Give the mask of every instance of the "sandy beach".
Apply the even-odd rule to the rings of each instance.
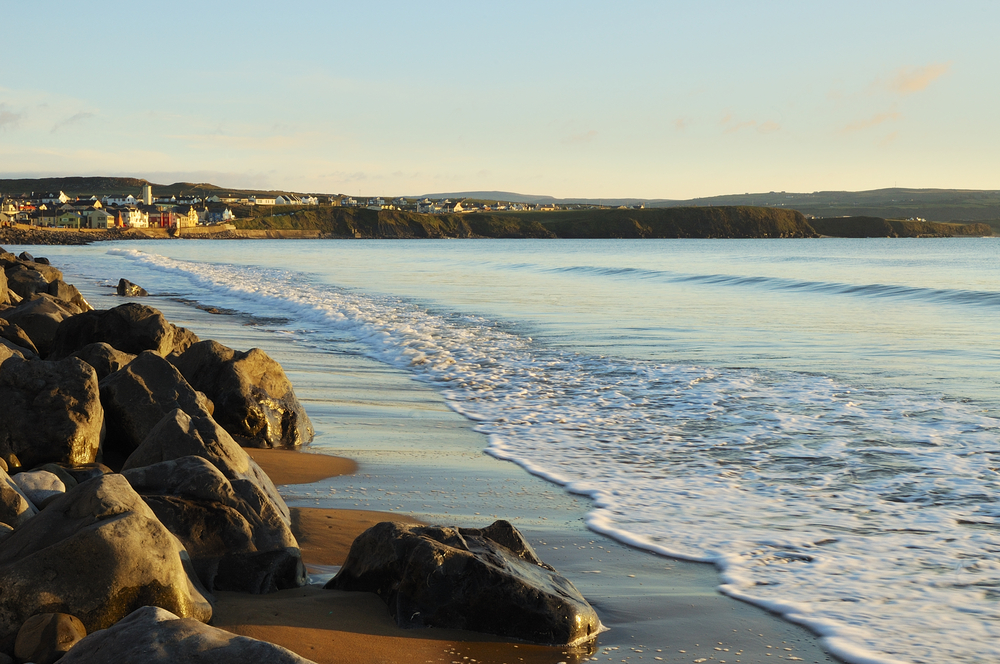
[[[362,356],[346,341],[343,354],[318,358],[315,351],[238,316],[216,315],[164,298],[148,298],[145,303],[160,308],[170,321],[234,348],[262,347],[282,364],[317,428],[316,442],[300,452],[248,450],[270,475],[294,512],[294,525],[305,562],[316,581],[325,581],[342,561],[355,535],[381,520],[415,520],[427,523],[481,527],[500,517],[509,520],[525,534],[540,557],[570,579],[593,605],[607,628],[590,647],[570,650],[517,643],[475,633],[445,630],[402,630],[393,625],[385,606],[375,595],[322,590],[313,586],[261,596],[219,592],[213,624],[230,631],[275,642],[317,662],[551,662],[716,662],[833,661],[813,635],[760,609],[718,594],[719,575],[712,566],[669,559],[628,547],[587,530],[584,521],[590,502],[483,453],[487,442],[470,421],[450,410],[437,392],[400,371]],[[84,293],[96,308],[107,308],[121,302],[94,288]]]

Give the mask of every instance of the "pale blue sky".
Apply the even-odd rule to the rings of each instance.
[[[0,176],[133,175],[160,182],[209,181],[222,186],[391,195],[494,189],[566,197],[680,198],[752,191],[914,187],[999,188],[1000,2],[450,2],[178,1],[155,4],[95,0],[89,3],[0,0],[5,31],[0,53]]]

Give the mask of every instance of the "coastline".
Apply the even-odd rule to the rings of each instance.
[[[474,423],[452,411],[437,392],[398,370],[350,352],[324,358],[325,368],[318,367],[309,348],[298,346],[293,340],[247,325],[239,317],[212,313],[163,298],[149,298],[146,302],[161,309],[169,320],[236,348],[262,347],[283,366],[316,427],[316,442],[300,452],[276,452],[280,460],[324,454],[345,457],[358,463],[358,472],[305,484],[293,477],[279,488],[289,507],[344,510],[330,515],[354,514],[356,528],[369,519],[411,517],[427,523],[481,527],[505,517],[523,532],[541,557],[572,581],[593,605],[609,630],[598,637],[595,651],[574,652],[500,641],[480,634],[391,628],[386,635],[371,626],[342,634],[314,632],[323,643],[342,638],[346,652],[301,652],[318,662],[359,661],[357,648],[368,648],[369,661],[402,662],[446,661],[515,662],[576,662],[596,657],[601,661],[730,662],[772,662],[777,659],[812,662],[835,662],[811,633],[761,609],[719,594],[720,577],[714,566],[671,559],[636,549],[587,530],[584,520],[591,502],[531,475],[516,465],[485,455],[486,437],[474,431]],[[306,638],[301,629],[271,630],[264,624],[238,627],[239,619],[219,617],[232,629],[271,634],[293,650]],[[302,590],[303,596],[266,596],[254,620],[263,624],[274,600],[300,606],[302,614],[315,613],[313,591]],[[91,288],[83,293],[99,308],[121,301]],[[364,611],[365,593],[351,593],[359,604],[349,611]],[[314,563],[304,547],[303,558],[315,570],[331,561]],[[384,605],[377,601],[374,612],[387,616]],[[412,641],[422,641],[420,654]]]

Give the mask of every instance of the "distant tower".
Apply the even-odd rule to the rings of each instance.
[[[151,185],[148,184],[143,186],[142,191],[142,202],[146,205],[151,205],[153,201]]]

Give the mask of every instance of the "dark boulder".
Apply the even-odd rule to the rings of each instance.
[[[111,374],[116,372],[128,365],[136,356],[116,349],[109,344],[102,342],[97,342],[85,346],[71,355],[82,360],[95,369],[99,380],[102,380]],[[0,327],[0,334],[2,334],[2,327]]]
[[[148,292],[141,287],[123,278],[121,278],[118,283],[116,289],[117,296],[132,297],[141,297],[148,296]]]
[[[30,468],[51,462],[73,465],[94,463],[104,435],[104,411],[100,402],[97,377],[93,369],[79,359],[69,358],[57,362],[40,360],[24,361],[15,357],[0,363],[0,399],[4,412],[0,422],[0,455],[12,471],[21,467]]]
[[[18,255],[18,260],[32,262],[35,260],[31,254],[26,251],[22,251],[22,253]]]
[[[66,283],[61,279],[56,279],[48,284],[47,293],[63,302],[67,302],[78,308],[80,313],[93,310],[93,308],[86,300],[75,286]]]
[[[93,664],[99,662],[112,662],[116,664],[242,664],[255,663],[280,664],[315,664],[282,647],[205,625],[195,620],[181,618],[164,609],[150,606],[139,609],[110,628],[91,634],[82,640],[60,660],[60,664]]]
[[[259,594],[305,585],[306,579],[297,542],[276,507],[254,484],[246,480],[229,480],[207,460],[199,456],[187,456],[124,471],[123,475],[143,498],[164,525],[183,543],[202,582],[210,590],[232,590]]]
[[[221,472],[232,484],[235,490],[246,500],[253,500],[252,496],[256,495],[264,497],[271,502],[286,524],[291,525],[290,513],[287,506],[268,476],[219,424],[210,417],[193,417],[180,409],[176,409],[161,420],[139,447],[128,457],[122,468],[122,472],[187,456],[198,456],[207,460]],[[265,506],[256,507],[257,513],[264,513]],[[252,485],[254,490],[239,488],[246,485]]]
[[[16,265],[5,270],[8,288],[12,291],[16,293],[21,297],[26,299],[37,293],[43,293],[48,292],[49,283],[39,271],[20,265]]]
[[[27,334],[19,326],[4,319],[0,319],[0,337],[10,342],[27,350],[33,355],[38,355],[38,350]]]
[[[174,354],[168,358],[180,371],[192,386],[208,395],[216,405],[216,420],[242,445],[248,447],[292,447],[311,442],[315,433],[311,422],[295,395],[291,384],[280,365],[263,351],[256,348],[246,352],[238,352],[214,341],[208,340],[193,345],[181,354]]]
[[[123,477],[112,473],[80,484],[50,504],[0,543],[0,650],[10,653],[19,627],[34,614],[52,612],[68,613],[79,618],[89,633],[109,627],[139,607],[158,606],[187,617],[208,622],[213,612],[191,568],[185,551]]]
[[[63,613],[42,613],[31,617],[22,626],[18,632],[15,642],[14,653],[19,661],[37,664],[53,664],[68,652],[73,646],[87,635],[86,630],[82,622],[74,616]]]
[[[91,343],[104,342],[123,352],[137,355],[148,349],[163,357],[175,351],[182,352],[198,340],[194,334],[184,328],[177,327],[168,322],[159,310],[136,303],[130,302],[108,310],[88,311],[65,322],[59,329],[53,344],[52,352],[54,357],[65,357]]]
[[[211,416],[213,406],[204,395],[192,388],[174,366],[152,351],[145,351],[123,368],[100,381],[100,398],[104,408],[107,426],[104,462],[114,468],[138,447],[165,415],[178,408],[194,416]]]
[[[483,632],[544,644],[559,645],[579,644],[594,638],[602,629],[597,615],[573,584],[537,558],[533,550],[516,529],[504,520],[482,529],[423,526],[385,522],[372,527],[356,539],[340,572],[324,588],[376,592],[386,603],[398,626],[406,628],[423,627],[455,628]]]
[[[35,295],[12,308],[5,310],[3,315],[5,320],[18,326],[25,332],[37,349],[42,357],[48,356],[57,332],[62,323],[68,319],[75,318],[79,311],[73,306],[45,293]]]
[[[16,529],[39,512],[24,493],[5,471],[0,470],[0,522]]]

